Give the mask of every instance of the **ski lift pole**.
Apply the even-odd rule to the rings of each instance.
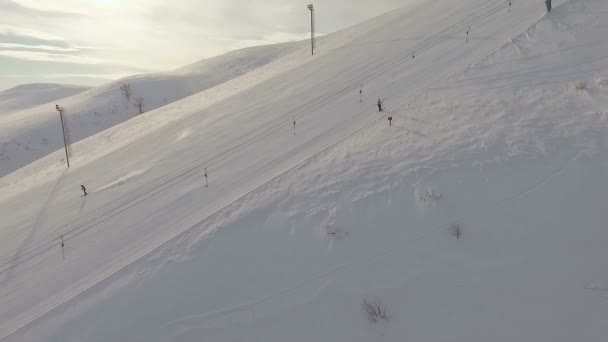
[[[315,29],[314,10],[314,5],[310,3],[307,7],[310,11],[310,15],[311,35],[311,55],[314,55],[315,45]]]
[[[363,86],[361,83],[360,93],[359,91],[360,95],[360,102],[364,102],[362,100],[362,94]]]
[[[68,141],[66,135],[66,124],[64,121],[64,108],[59,106],[60,105],[56,105],[56,109],[59,113],[62,130],[66,160],[67,165],[68,169],[70,167],[70,163],[68,149]]]
[[[64,238],[62,234],[61,239],[61,245],[62,255],[62,259],[65,260],[64,245],[65,247]]]

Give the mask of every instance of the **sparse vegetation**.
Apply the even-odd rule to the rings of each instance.
[[[587,86],[586,82],[582,81],[580,82],[578,82],[575,86],[578,91],[583,91],[587,90]]]
[[[441,198],[441,194],[431,189],[425,189],[427,190],[422,190],[418,191],[418,199],[423,202],[428,203],[430,202],[439,200]]]
[[[387,321],[391,318],[390,317],[387,312],[386,307],[383,303],[378,300],[371,300],[363,299],[362,306],[367,317],[369,321],[373,323],[377,323],[382,320]]]
[[[125,96],[128,102],[130,100],[133,93],[131,86],[129,83],[124,83],[126,84],[121,85],[120,90],[124,97]]]
[[[349,234],[340,226],[334,225],[327,225],[325,228],[327,235],[337,238],[340,238],[345,236]]]
[[[143,112],[144,105],[145,107],[144,98],[142,97],[139,97],[135,98],[135,105],[138,109],[140,114],[143,114],[144,110]]]
[[[461,225],[459,224],[451,224],[449,228],[450,234],[457,239],[459,239],[461,238],[463,234],[463,230]]]

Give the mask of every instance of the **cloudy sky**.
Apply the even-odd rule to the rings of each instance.
[[[177,68],[216,55],[243,47],[302,39],[309,35],[309,15],[306,5],[312,1],[317,9],[318,31],[328,33],[347,27],[400,6],[404,0],[24,0],[0,0],[0,90],[21,84],[46,82],[97,85],[126,75]]]

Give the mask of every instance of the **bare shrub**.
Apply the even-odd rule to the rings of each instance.
[[[583,81],[576,83],[575,88],[579,91],[583,91],[587,90],[587,86],[586,82]]]
[[[346,237],[344,236],[350,235],[340,226],[336,225],[332,224],[333,225],[327,225],[325,228],[326,233],[330,236],[337,238]]]
[[[425,189],[427,190],[422,190],[418,192],[418,199],[421,201],[426,203],[439,200],[441,198],[441,194],[438,192],[436,192],[431,189]]]
[[[384,304],[378,300],[371,300],[363,299],[362,306],[366,314],[369,321],[373,323],[377,323],[381,320],[389,321],[390,317],[387,312],[386,308]]]
[[[328,235],[337,235],[342,233],[343,231],[343,230],[340,226],[334,225],[327,225],[326,227],[326,231]]]
[[[133,93],[131,86],[129,83],[124,83],[126,84],[122,84],[120,88],[119,88],[122,94],[122,95],[126,97],[127,101],[130,101],[131,97]]]
[[[451,224],[449,228],[450,234],[457,239],[459,239],[461,238],[463,234],[463,230],[461,225],[459,224]]]
[[[144,105],[145,107],[144,98],[142,97],[139,97],[135,98],[135,105],[138,109],[140,114],[143,114],[144,110],[143,112]]]

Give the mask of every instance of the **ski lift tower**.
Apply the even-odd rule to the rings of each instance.
[[[315,43],[315,23],[314,12],[314,8],[313,4],[310,4],[306,7],[310,10],[311,16],[311,54],[314,55]]]
[[[65,109],[56,104],[56,110],[59,112],[62,130],[64,143],[67,167],[70,168],[70,158],[72,154],[71,140],[70,135],[67,119],[65,116]]]

